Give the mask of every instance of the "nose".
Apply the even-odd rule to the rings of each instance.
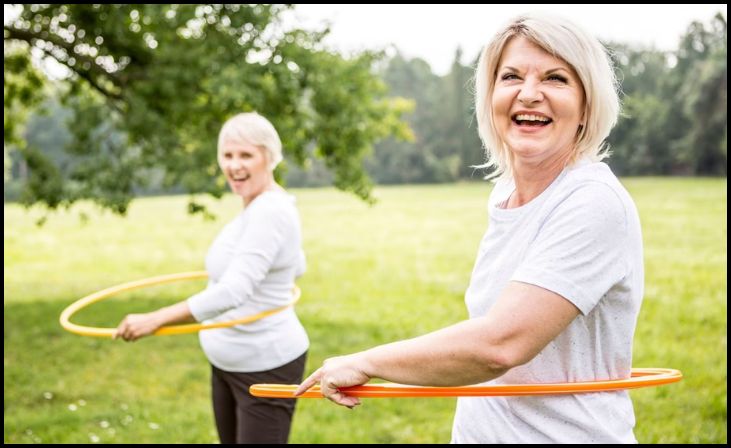
[[[517,98],[522,104],[526,105],[541,101],[543,99],[543,95],[539,88],[539,84],[535,81],[531,80],[526,80],[521,87],[520,91]]]
[[[235,171],[239,169],[243,166],[242,160],[236,157],[235,157],[230,160],[229,160],[227,164],[228,168],[232,170],[233,171]]]

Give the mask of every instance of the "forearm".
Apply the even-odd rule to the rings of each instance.
[[[160,326],[172,324],[194,322],[196,321],[192,314],[186,300],[173,305],[159,309],[153,313],[154,318],[156,319]]]
[[[461,322],[452,326],[415,338],[383,345],[359,353],[364,363],[364,373],[372,378],[378,378],[398,383],[431,386],[455,386],[473,384],[491,380],[503,374],[509,369],[510,365],[504,361],[499,341],[491,340],[489,333],[485,331],[485,317]]]
[[[126,316],[119,325],[113,335],[114,339],[121,338],[127,341],[133,341],[152,334],[159,328],[168,324],[194,321],[186,300],[173,305],[156,310],[152,312],[141,314],[131,314]]]

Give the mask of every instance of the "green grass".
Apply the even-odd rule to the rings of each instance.
[[[119,283],[161,274],[201,269],[207,247],[218,230],[241,209],[239,201],[231,196],[210,205],[220,219],[212,222],[185,214],[185,197],[137,199],[126,219],[99,212],[87,204],[50,216],[43,228],[33,225],[43,213],[7,204],[4,209],[4,442],[9,443],[184,443],[217,442],[209,398],[209,368],[194,335],[147,338],[133,344],[74,335],[61,330],[57,318],[63,308],[85,294]],[[369,207],[351,196],[330,189],[294,190],[302,217],[309,272],[298,282],[304,294],[297,310],[312,340],[307,371],[315,369],[326,357],[361,350],[380,343],[418,335],[466,318],[463,298],[480,239],[485,229],[488,185],[476,184],[377,188],[378,205]],[[726,179],[650,179],[625,179],[641,213],[645,241],[646,293],[635,339],[634,365],[638,367],[671,367],[681,369],[686,379],[673,385],[631,391],[637,417],[636,436],[643,443],[726,443],[726,240]],[[454,399],[371,399],[352,411],[321,400],[300,400],[290,441],[301,443],[433,443],[449,441]],[[123,294],[82,311],[75,322],[112,327],[126,312],[151,309],[183,299],[204,284],[194,282]],[[91,216],[85,224],[78,217],[82,210]]]

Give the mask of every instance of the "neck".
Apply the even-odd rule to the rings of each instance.
[[[558,176],[563,171],[569,160],[570,153],[568,152],[536,163],[532,163],[515,159],[513,166],[513,176],[515,184],[515,191],[508,200],[507,208],[512,208],[521,206],[529,202],[543,192]]]
[[[263,188],[256,193],[248,197],[243,197],[244,208],[249,205],[258,197],[263,193],[267,191],[285,191],[272,177],[265,185]]]

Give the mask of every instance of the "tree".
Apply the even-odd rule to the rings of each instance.
[[[632,47],[616,43],[610,44],[622,84],[624,113],[609,139],[613,155],[610,162],[620,175],[644,174],[727,175],[726,137],[727,133],[727,35],[725,18],[719,12],[707,26],[700,22],[692,22],[680,40],[678,51],[668,52]]]
[[[727,22],[719,12],[712,20],[708,30],[701,22],[693,22],[681,42],[678,54],[677,75],[670,78],[671,88],[679,94],[675,96],[675,107],[684,116],[687,127],[682,135],[677,136],[673,144],[678,155],[677,162],[694,174],[713,175],[727,175],[726,137],[727,131]]]
[[[619,175],[656,174],[670,174],[673,158],[670,148],[670,140],[666,128],[669,112],[663,92],[664,82],[669,75],[668,53],[656,49],[639,47],[614,42],[608,44],[613,58],[621,88],[623,110],[617,125],[608,138],[612,155],[608,162]]]
[[[76,163],[63,172],[42,152],[19,147],[30,171],[24,194],[25,203],[41,202],[53,208],[87,197],[119,213],[124,213],[136,189],[147,184],[150,170],[163,170],[165,187],[180,185],[188,192],[221,195],[225,186],[217,171],[215,150],[217,133],[224,121],[235,113],[255,110],[270,119],[280,133],[288,159],[302,165],[312,154],[323,159],[337,187],[369,200],[371,184],[360,163],[374,141],[389,136],[408,137],[408,128],[400,119],[403,103],[385,97],[385,85],[374,75],[372,67],[381,54],[366,52],[346,58],[323,49],[321,41],[328,31],[283,30],[281,18],[288,5],[23,5],[19,17],[4,27],[6,147],[19,139],[21,117],[8,113],[8,107],[18,103],[31,105],[22,95],[8,93],[7,80],[10,75],[33,85],[36,72],[27,61],[32,50],[65,66],[71,75],[62,81],[61,100],[73,113],[69,123],[72,138],[66,149]]]

